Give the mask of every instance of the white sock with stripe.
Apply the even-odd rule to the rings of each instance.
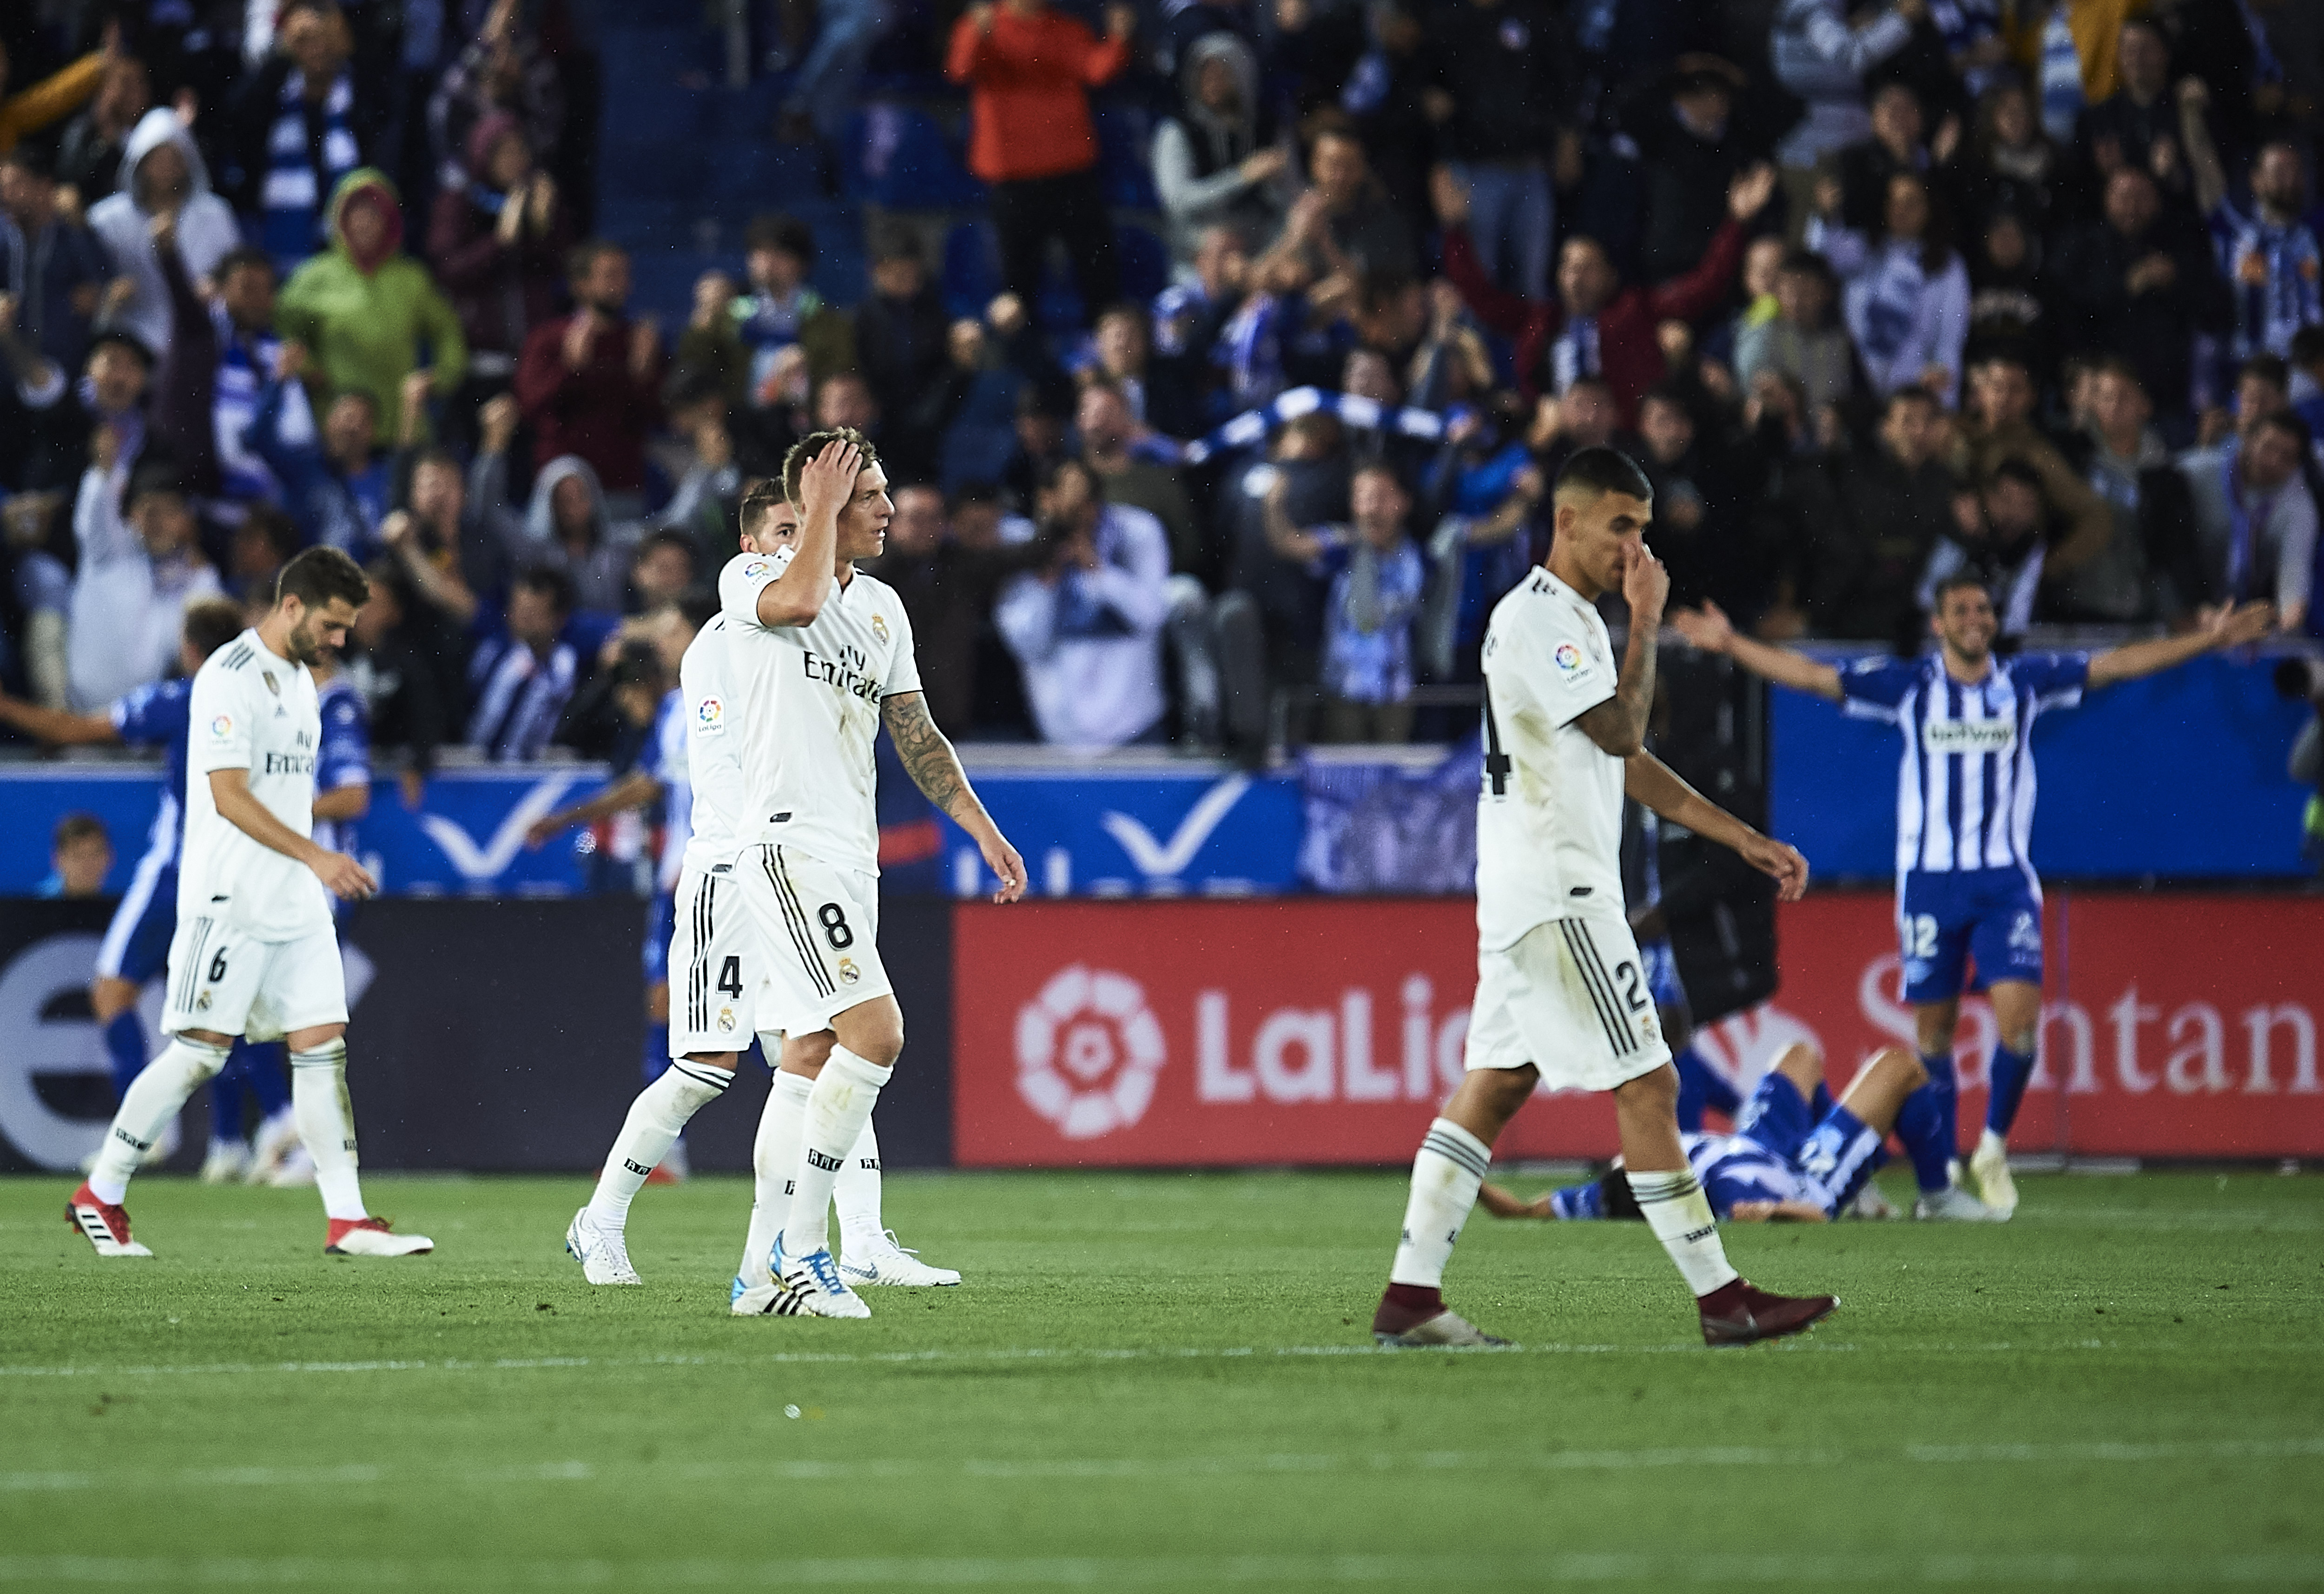
[[[863,1131],[890,1071],[835,1045],[807,1098],[795,1188],[782,1230],[784,1254],[794,1258],[828,1248],[828,1216],[835,1180]]]
[[[1626,1178],[1646,1220],[1697,1297],[1706,1295],[1740,1276],[1726,1258],[1711,1206],[1692,1168],[1664,1172],[1627,1171]]]
[[[808,1098],[815,1082],[804,1075],[778,1070],[773,1075],[753,1146],[754,1197],[745,1248],[738,1274],[747,1286],[770,1283],[770,1250],[788,1214]],[[779,1046],[769,1046],[770,1054],[779,1055]]]
[[[868,1119],[844,1164],[835,1176],[833,1196],[844,1247],[850,1254],[883,1244],[884,1230],[881,1208],[882,1177],[879,1145],[874,1126]]]
[[[369,1216],[361,1194],[355,1135],[346,1080],[346,1047],[341,1038],[311,1049],[290,1053],[294,1119],[301,1139],[315,1165],[317,1185],[329,1220],[359,1221]]]
[[[600,1227],[622,1230],[632,1199],[654,1167],[668,1155],[692,1115],[725,1091],[733,1078],[733,1072],[681,1057],[638,1094],[608,1155],[587,1209]]]
[[[1491,1148],[1471,1132],[1442,1116],[1432,1122],[1415,1158],[1404,1227],[1389,1276],[1391,1283],[1431,1288],[1441,1287],[1444,1269],[1489,1166]]]
[[[228,1049],[176,1036],[133,1081],[111,1124],[88,1182],[97,1200],[108,1205],[120,1205],[139,1162],[200,1084],[216,1075],[226,1064]]]

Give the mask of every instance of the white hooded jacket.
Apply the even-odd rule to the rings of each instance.
[[[242,242],[232,207],[212,191],[208,170],[191,135],[172,109],[158,108],[148,112],[136,124],[124,146],[117,192],[91,207],[87,221],[106,251],[115,273],[134,282],[136,291],[119,321],[159,358],[166,353],[171,333],[171,303],[150,231],[152,212],[142,205],[143,190],[137,180],[138,166],[161,143],[175,143],[186,160],[189,174],[189,192],[177,219],[178,247],[190,276],[198,281],[213,274],[222,258]]]

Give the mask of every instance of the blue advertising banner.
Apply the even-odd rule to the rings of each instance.
[[[1226,764],[1161,759],[1128,765],[1059,764],[1028,767],[988,761],[976,749],[964,749],[977,793],[1028,863],[1031,894],[1052,896],[1266,895],[1299,889],[1298,857],[1304,827],[1300,781],[1290,774],[1249,774]],[[943,876],[954,897],[974,898],[996,889],[993,878],[967,834],[944,820]]]
[[[375,780],[369,812],[355,825],[355,852],[380,879],[387,895],[571,895],[587,889],[585,852],[568,836],[535,850],[524,846],[525,831],[536,820],[588,796],[604,783],[604,766],[576,763],[439,771],[429,779],[419,809],[406,807],[399,783],[391,778]],[[51,872],[51,841],[57,822],[69,813],[88,812],[106,823],[116,858],[105,887],[109,894],[124,890],[146,844],[161,797],[161,777],[151,765],[0,766],[0,895],[32,895]]]
[[[2204,658],[2166,674],[2089,693],[2078,708],[2049,712],[2036,721],[2032,740],[2040,784],[2033,835],[2033,861],[2045,876],[2089,879],[2298,877],[2311,872],[2300,853],[2301,815],[2310,793],[2286,773],[2288,751],[2309,711],[2277,696],[2270,679],[2273,660]],[[1894,875],[1899,732],[1892,726],[1843,718],[1836,705],[1793,691],[1772,691],[1771,809],[1774,833],[1803,849],[1819,878],[1886,878]]]

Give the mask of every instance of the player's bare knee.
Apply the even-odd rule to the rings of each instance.
[[[779,1071],[812,1079],[818,1076],[837,1038],[831,1030],[824,1029],[802,1035],[793,1034],[784,1036],[780,1047]]]
[[[343,1023],[317,1026],[290,1033],[285,1038],[288,1050],[294,1054],[311,1051],[343,1039],[346,1026]]]
[[[893,1067],[904,1046],[903,1022],[899,1006],[889,996],[862,1003],[840,1014],[834,1019],[833,1029],[840,1045],[857,1056],[877,1066]]]
[[[2033,1056],[2038,1043],[2038,1028],[2029,1026],[2022,1028],[2005,1030],[2000,1038],[2003,1046],[2021,1056]]]
[[[1803,1095],[1812,1096],[1816,1087],[1822,1083],[1825,1075],[1824,1058],[1819,1048],[1806,1042],[1794,1042],[1778,1055],[1775,1067],[1798,1087]]]
[[[715,1054],[687,1053],[687,1060],[730,1073],[733,1072],[737,1066],[738,1054],[728,1052]]]
[[[1617,1087],[1614,1093],[1618,1106],[1626,1110],[1657,1117],[1667,1115],[1674,1118],[1678,1095],[1678,1080],[1675,1068],[1666,1063],[1649,1073],[1632,1078]]]

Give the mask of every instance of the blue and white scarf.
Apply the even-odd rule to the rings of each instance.
[[[263,190],[260,244],[287,269],[325,247],[328,241],[327,201],[339,181],[361,163],[361,155],[348,122],[352,103],[351,78],[344,70],[333,83],[323,103],[322,166],[319,171],[309,157],[308,111],[300,73],[286,74],[278,114],[270,130],[267,147],[268,170]]]
[[[1151,435],[1133,447],[1133,453],[1168,465],[1198,465],[1218,455],[1259,446],[1284,424],[1314,413],[1331,414],[1352,430],[1389,432],[1430,442],[1442,440],[1450,417],[1418,409],[1390,409],[1372,400],[1305,386],[1286,392],[1270,402],[1238,415],[1203,438],[1182,445]]]
[[[547,745],[576,684],[578,673],[577,656],[570,644],[557,642],[545,663],[511,636],[489,640],[479,652],[469,672],[478,699],[468,726],[467,743],[497,762],[527,761],[538,758]]]

